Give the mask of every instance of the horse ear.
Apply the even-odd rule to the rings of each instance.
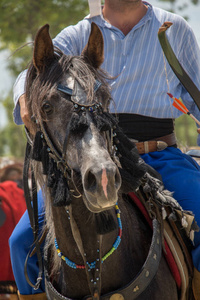
[[[83,57],[92,64],[93,67],[98,68],[100,67],[104,60],[104,45],[103,36],[100,29],[99,28],[96,24],[92,22],[91,27],[91,31],[89,39],[87,44],[83,50],[82,53]]]
[[[46,66],[50,65],[54,58],[54,49],[53,45],[52,40],[49,34],[49,26],[50,25],[46,24],[39,30],[36,36],[34,44],[33,63],[34,66],[39,73],[42,73],[44,70]]]

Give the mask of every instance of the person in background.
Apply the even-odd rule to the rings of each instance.
[[[111,105],[110,109],[111,113],[117,113],[119,120],[119,124],[127,136],[141,143],[142,147],[139,152],[144,161],[160,173],[166,188],[174,193],[174,197],[184,209],[192,211],[195,215],[196,221],[200,226],[200,203],[199,199],[200,191],[200,167],[195,161],[180,151],[177,147],[174,131],[174,121],[182,113],[173,107],[167,92],[171,93],[177,98],[181,98],[191,113],[200,121],[200,112],[190,96],[175,75],[165,59],[157,35],[160,26],[167,21],[174,24],[166,33],[169,41],[176,55],[184,68],[198,88],[200,89],[200,50],[193,32],[187,22],[181,17],[153,6],[149,3],[141,0],[106,0],[102,8],[100,0],[89,0],[90,14],[76,25],[67,27],[60,32],[53,41],[55,46],[59,48],[67,55],[80,55],[88,40],[92,22],[96,23],[100,28],[104,38],[104,52],[105,58],[102,67],[109,75],[113,76],[114,80],[109,80],[115,105]],[[31,133],[31,119],[27,111],[26,105],[25,84],[26,72],[22,72],[17,79],[14,89],[14,98],[15,104],[14,119],[17,124],[25,124]],[[195,298],[200,300],[200,232],[195,234],[195,248],[192,253],[195,270],[194,282]],[[149,147],[152,140],[165,142],[165,147],[158,149],[156,142],[153,149]],[[30,289],[21,288],[20,293],[24,294],[33,293]],[[13,251],[11,242],[11,256],[13,256],[13,264],[17,265]],[[17,247],[17,236],[21,236],[19,230],[13,238]],[[19,248],[24,246],[18,243]],[[16,273],[16,278],[20,276]],[[22,280],[22,274],[19,279]]]
[[[26,204],[24,196],[24,192],[21,187],[22,179],[22,171],[23,167],[21,164],[15,163],[6,166],[0,170],[0,238],[1,242],[0,253],[0,295],[5,298],[0,298],[1,299],[18,299],[17,294],[17,290],[11,264],[9,246],[8,241],[11,234],[26,209]],[[20,182],[20,188],[18,185]]]
[[[8,181],[15,181],[17,183],[18,187],[22,188],[23,169],[23,165],[20,163],[13,163],[9,165],[8,165],[0,170],[0,182]]]

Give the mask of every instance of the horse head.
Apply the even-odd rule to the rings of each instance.
[[[80,57],[69,57],[62,54],[58,49],[54,49],[52,41],[49,34],[49,26],[45,25],[39,31],[35,40],[33,59],[33,64],[29,71],[27,87],[27,95],[29,111],[35,123],[35,133],[40,132],[43,136],[49,152],[49,155],[59,167],[65,178],[70,189],[79,190],[83,197],[86,207],[92,212],[97,213],[109,209],[114,206],[118,198],[118,193],[121,183],[121,179],[118,168],[111,158],[109,148],[111,145],[111,133],[113,125],[111,121],[107,118],[108,108],[111,98],[109,90],[103,75],[101,74],[100,67],[103,61],[103,38],[98,26],[93,23],[88,43],[84,49]],[[75,177],[80,179],[75,183]]]

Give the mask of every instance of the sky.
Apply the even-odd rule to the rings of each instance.
[[[195,34],[195,35],[200,47],[200,3],[197,5],[192,5],[190,0],[177,0],[176,3],[175,11],[179,14],[183,16],[186,15],[189,17],[188,22],[192,28]],[[8,94],[8,93],[12,88],[14,82],[14,78],[12,78],[7,68],[7,64],[9,57],[9,53],[6,51],[0,51],[0,95],[4,97]],[[154,6],[160,7],[164,9],[170,9],[171,7],[169,3],[170,2],[165,2],[157,0],[147,0],[147,2],[148,2]],[[5,112],[0,102],[0,128],[6,125],[6,119]],[[180,7],[185,4],[189,6],[188,7],[180,12],[179,7]]]

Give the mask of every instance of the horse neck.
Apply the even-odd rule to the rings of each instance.
[[[118,229],[115,230],[107,234],[102,236],[102,243],[99,242],[100,240],[99,236],[96,231],[95,215],[88,211],[82,201],[83,200],[78,198],[79,204],[72,203],[72,214],[78,228],[78,236],[80,232],[81,239],[77,243],[77,238],[74,234],[71,225],[69,218],[68,220],[69,215],[63,207],[53,207],[53,214],[55,234],[59,248],[64,256],[79,265],[84,265],[83,255],[83,251],[85,258],[90,264],[100,258],[99,249],[101,243],[101,251],[103,255],[110,250],[118,234]],[[61,293],[71,298],[75,298],[75,299],[90,293],[87,276],[85,270],[75,270],[66,265],[64,261],[59,258],[61,263],[60,268],[60,275],[56,280],[59,284]],[[115,210],[113,207],[113,215],[115,215]],[[80,244],[84,247],[80,250]],[[55,252],[55,247],[53,247],[53,248]]]
[[[96,227],[95,218],[94,214],[88,211],[83,202],[79,197],[78,201],[78,205],[72,203],[71,207],[67,212],[67,209],[61,208],[53,208],[54,224],[55,229],[55,233],[60,249],[64,252],[65,256],[68,256],[71,260],[74,259],[76,263],[83,264],[83,261],[80,252],[80,245],[77,246],[79,237],[80,234],[81,239],[81,243],[83,246],[84,252],[87,256],[87,261],[94,261],[97,257],[97,249],[99,246],[99,235],[97,234]],[[111,241],[108,246],[104,241],[104,236],[102,242],[102,250],[103,254],[106,249],[103,248],[112,247]],[[116,238],[118,231],[116,228],[116,231],[109,233],[108,235],[111,239],[113,235]],[[113,207],[113,215],[115,215],[115,210]],[[107,241],[107,234],[106,239]],[[71,224],[74,223],[74,225]]]
[[[103,262],[101,275],[102,283],[102,294],[109,292],[111,290],[117,289],[118,286],[123,286],[129,283],[140,270],[146,258],[149,248],[150,241],[146,237],[146,232],[148,229],[144,223],[142,223],[143,230],[140,232],[141,221],[139,216],[132,204],[120,200],[119,203],[123,227],[122,241],[120,247]],[[72,205],[73,216],[79,229],[83,246],[87,261],[91,263],[97,259],[98,239],[95,223],[94,215],[87,210],[81,200],[79,198],[79,205]],[[72,233],[70,223],[68,219],[68,215],[63,208],[54,208],[53,210],[55,231],[59,247],[64,255],[77,264],[83,264],[82,256]],[[88,285],[86,273],[84,270],[74,270],[68,266],[62,260],[61,272],[62,276],[58,280],[66,284],[61,284],[62,293],[69,297],[76,298],[84,296],[90,292]],[[118,234],[118,229],[102,236],[102,257],[112,248]],[[137,246],[143,244],[142,249]],[[115,215],[115,211],[113,208],[113,212]],[[133,260],[129,260],[131,256]]]

